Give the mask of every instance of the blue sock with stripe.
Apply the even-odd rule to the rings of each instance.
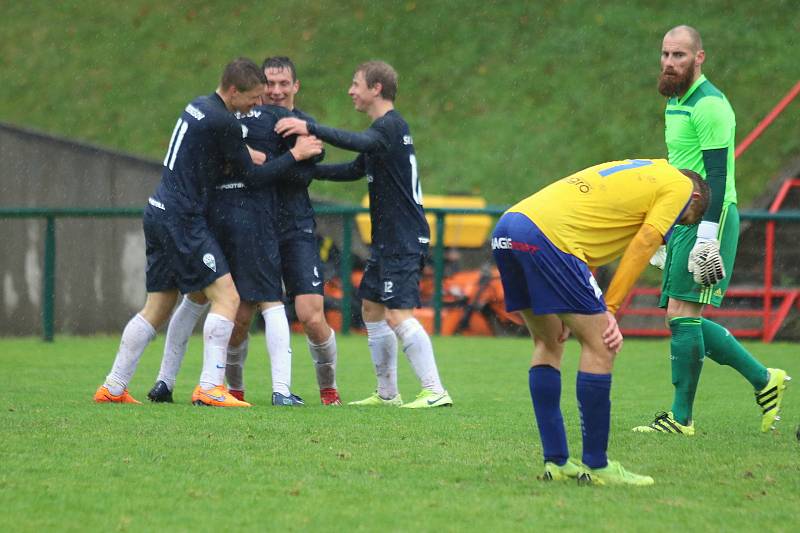
[[[565,464],[569,455],[563,419],[560,407],[561,385],[561,372],[550,365],[537,365],[529,369],[529,387],[537,424],[543,448],[544,460],[561,465]]]
[[[610,426],[610,404],[611,374],[593,374],[579,371],[577,374],[576,393],[581,419],[581,428],[583,440],[583,447],[582,462],[591,468],[602,468],[607,466],[607,450]]]

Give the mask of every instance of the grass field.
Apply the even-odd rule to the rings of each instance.
[[[800,419],[800,391],[789,389],[779,430],[767,435],[758,432],[759,415],[750,389],[733,371],[708,361],[701,381],[695,413],[698,435],[693,438],[632,434],[628,428],[648,420],[655,411],[668,408],[671,395],[666,341],[627,341],[614,374],[611,457],[656,479],[655,487],[641,489],[584,487],[539,482],[540,450],[527,388],[529,342],[523,339],[439,338],[434,340],[441,374],[455,401],[455,408],[415,412],[393,409],[325,408],[319,405],[312,367],[302,337],[295,337],[294,390],[309,402],[303,409],[268,407],[268,368],[261,338],[253,339],[248,369],[248,399],[256,404],[251,410],[196,409],[187,401],[199,371],[200,338],[193,338],[176,392],[175,405],[94,405],[90,398],[112,363],[117,337],[77,338],[61,337],[48,346],[35,339],[0,340],[0,374],[5,376],[0,398],[0,523],[17,531],[67,530],[88,531],[330,530],[335,531],[629,530],[794,531],[800,506],[800,446],[793,433]],[[340,337],[339,386],[345,401],[368,396],[375,384],[363,336]],[[574,390],[577,344],[570,340],[565,366],[564,413],[573,454],[579,457],[580,445]],[[163,335],[147,351],[129,390],[142,401],[157,373]],[[752,345],[765,363],[800,374],[797,345]],[[408,364],[401,355],[400,388],[407,401],[419,391]]]

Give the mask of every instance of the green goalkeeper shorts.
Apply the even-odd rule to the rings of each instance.
[[[695,243],[698,225],[676,225],[667,245],[667,255],[663,275],[661,296],[659,306],[665,309],[670,298],[720,307],[732,275],[739,236],[739,214],[735,204],[729,204],[723,208],[720,220],[720,231],[718,236],[720,241],[720,252],[727,276],[720,282],[707,288],[694,282],[693,276],[688,270],[688,256]]]

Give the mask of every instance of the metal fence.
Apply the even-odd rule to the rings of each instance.
[[[57,219],[70,218],[137,218],[142,216],[142,208],[0,208],[0,219],[44,219],[46,223],[42,275],[42,296],[41,300],[42,338],[50,343],[54,338],[55,306],[56,293]],[[347,335],[351,328],[351,295],[352,251],[354,223],[357,214],[369,212],[367,208],[356,206],[335,206],[326,205],[315,208],[319,215],[341,216],[343,230],[342,249],[339,271],[343,287],[342,312],[342,332]],[[504,212],[505,207],[491,207],[483,209],[430,208],[425,212],[436,216],[434,231],[436,237],[432,252],[434,271],[434,294],[433,298],[434,320],[434,332],[438,334],[441,330],[442,290],[444,275],[444,242],[445,220],[448,215],[488,215],[496,217]],[[772,213],[765,210],[741,211],[741,219],[745,221],[783,221],[800,222],[800,210],[788,210]]]

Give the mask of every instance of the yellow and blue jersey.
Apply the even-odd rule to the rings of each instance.
[[[511,207],[507,212],[518,212],[529,218],[557,248],[578,258],[593,267],[610,263],[621,255],[644,223],[651,225],[667,240],[671,230],[689,203],[693,187],[691,180],[663,159],[631,159],[604,163],[587,168],[553,183]]]

